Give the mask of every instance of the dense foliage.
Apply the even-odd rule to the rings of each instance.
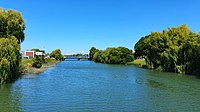
[[[187,26],[188,25],[182,25],[182,26],[170,28],[168,30],[164,30],[161,32],[152,32],[151,34],[141,38],[136,44],[135,47],[135,55],[136,57],[145,56],[148,68],[172,72],[184,73],[189,74],[193,74],[200,75],[200,64],[197,63],[200,62],[200,36],[197,34],[191,31]]]
[[[43,64],[48,62],[46,57],[46,59],[45,60],[44,56],[37,56],[31,60],[33,61],[32,67],[39,68],[41,68]]]
[[[45,62],[43,62],[44,58],[42,57],[35,57],[37,58],[33,58],[33,62],[32,67],[39,68],[41,68],[43,63]]]
[[[55,49],[57,50],[52,51],[49,56],[52,58],[55,58],[56,60],[60,60],[60,61],[64,59],[64,56],[62,54],[60,49]]]
[[[20,53],[19,50],[20,52],[20,44],[19,46],[18,41],[15,37],[12,37],[8,38],[0,38],[0,82],[1,84],[6,82],[10,82],[13,79],[17,78],[17,76],[19,69],[19,65],[20,61],[19,57]]]
[[[24,41],[25,36],[23,31],[25,30],[25,23],[20,12],[13,10],[6,10],[6,11],[1,8],[0,9],[0,38],[7,38],[11,36],[13,36],[17,38],[18,39],[18,43],[20,43]]]
[[[12,81],[14,79],[18,77],[18,74],[20,67],[19,68],[20,62],[20,44],[24,39],[24,34],[25,24],[23,19],[21,15],[22,14],[18,12],[13,10],[8,10],[6,11],[0,8],[0,84],[1,84]]]
[[[125,63],[133,61],[134,57],[133,58],[132,50],[128,50],[130,49],[124,47],[112,48],[107,48],[107,49],[103,51],[104,50],[99,50],[93,47],[92,47],[90,51],[93,51],[92,52],[92,53],[90,52],[90,59],[92,55],[92,60],[96,62],[111,64],[127,64]]]
[[[97,48],[93,47],[92,47],[89,52],[89,60],[93,60],[93,57],[95,53],[99,51]]]

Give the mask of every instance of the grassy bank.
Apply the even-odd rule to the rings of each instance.
[[[48,69],[50,67],[58,63],[60,61],[54,60],[56,59],[45,59],[45,63],[41,65],[43,66],[40,68],[38,68],[32,67],[33,61],[32,59],[22,59],[21,66],[21,73],[23,74],[27,73],[36,74],[41,73]]]
[[[146,64],[145,59],[137,59],[131,62],[128,62],[127,65],[136,65],[136,66],[145,68],[146,66]]]

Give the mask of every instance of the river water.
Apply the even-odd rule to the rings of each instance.
[[[0,112],[16,112],[20,111],[25,112],[86,112],[116,112],[120,111],[133,112],[166,112],[172,111],[175,112],[187,112],[200,111],[200,80],[196,77],[170,73],[161,72],[139,68],[134,66],[100,64],[89,61],[64,61],[42,73],[37,75],[31,74],[27,74],[13,83],[5,85],[0,88]]]

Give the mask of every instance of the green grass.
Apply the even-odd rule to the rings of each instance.
[[[22,59],[21,62],[22,65],[26,67],[32,66],[33,62],[33,59]],[[43,64],[50,64],[48,63],[52,64],[50,63],[56,63],[58,61],[56,60],[52,58],[53,59],[45,59],[45,63]]]
[[[146,63],[144,59],[137,59],[131,62],[128,62],[127,65],[135,65],[141,67],[147,66],[146,65]]]
[[[24,65],[25,66],[32,65],[33,62],[32,59],[22,59],[21,61],[23,66]]]

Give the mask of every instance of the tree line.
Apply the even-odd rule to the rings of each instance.
[[[162,32],[153,32],[150,34],[141,38],[135,45],[135,57],[139,57],[144,56],[147,64],[147,68],[165,71],[170,72],[184,73],[187,74],[200,75],[200,63],[199,65],[200,59],[200,37],[199,33],[192,32],[185,24],[177,27],[168,28],[167,30],[163,30]]]
[[[1,8],[0,9],[0,84],[7,83],[5,82],[10,82],[15,79],[18,78],[20,69],[20,65],[21,61],[20,56],[20,43],[24,41],[25,38],[24,33],[25,27],[25,23],[20,12],[13,10],[5,10]]]
[[[105,50],[100,50],[94,47],[93,46],[90,50],[89,56],[89,60],[93,60],[93,61],[102,63],[111,64],[127,64],[125,63],[130,62],[134,60],[134,57],[131,49],[130,51],[128,48],[122,47],[112,48],[108,48]]]

